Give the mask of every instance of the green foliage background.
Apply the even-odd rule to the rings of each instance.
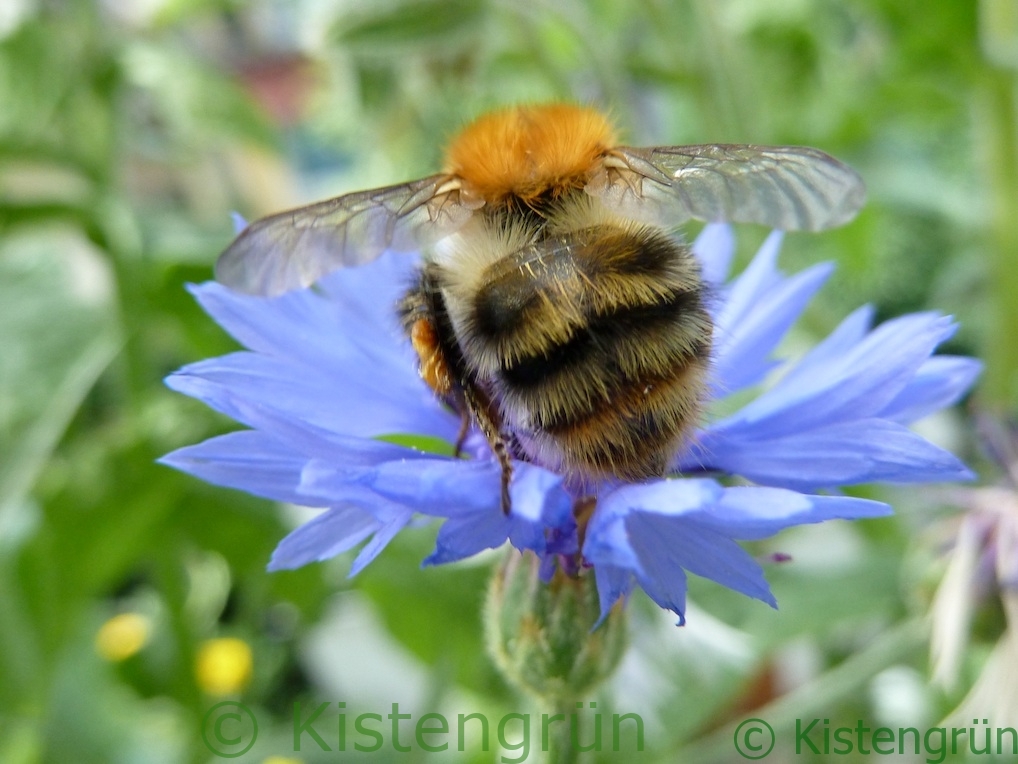
[[[5,0],[0,5],[0,762],[214,762],[198,734],[202,715],[217,699],[202,692],[193,669],[198,646],[214,636],[239,636],[254,650],[254,678],[239,698],[256,711],[262,729],[257,746],[239,761],[334,761],[312,744],[292,751],[292,703],[347,700],[349,707],[386,714],[393,700],[421,709],[500,714],[532,710],[504,686],[482,653],[479,613],[491,559],[421,572],[435,528],[407,531],[358,579],[346,580],[347,559],[272,576],[263,569],[274,546],[295,523],[292,512],[242,494],[214,488],[155,464],[161,453],[234,428],[233,423],[162,387],[161,378],[182,364],[234,349],[232,341],[195,307],[183,284],[210,279],[210,265],[231,237],[230,210],[252,217],[325,196],[420,177],[439,166],[443,140],[482,109],[522,101],[576,99],[609,109],[633,145],[742,141],[817,145],[856,166],[869,183],[870,203],[856,222],[834,233],[788,236],[782,261],[788,269],[831,258],[840,269],[798,330],[793,346],[816,340],[860,302],[875,302],[882,317],[929,307],[953,313],[963,322],[950,350],[979,355],[988,365],[976,399],[980,409],[1005,415],[1018,405],[1018,146],[1014,68],[1018,63],[1018,12],[1010,0],[322,0],[242,2],[238,0]],[[640,596],[632,604],[633,652],[600,707],[641,714],[647,723],[647,751],[638,755],[601,751],[596,761],[735,761],[728,724],[765,709],[781,735],[800,716],[934,724],[960,701],[1005,623],[992,598],[979,611],[960,686],[947,693],[929,685],[923,618],[943,563],[928,528],[948,512],[927,494],[884,493],[902,510],[893,520],[792,532],[753,551],[793,551],[794,564],[768,567],[781,612],[697,581],[688,626],[678,631]],[[142,612],[155,626],[145,649],[119,664],[101,659],[92,646],[99,626],[119,612]],[[935,431],[994,480],[974,447],[968,415],[943,417]],[[743,262],[767,232],[748,226],[738,232]],[[497,752],[447,753],[447,760],[493,761]],[[367,760],[419,760],[386,747]]]

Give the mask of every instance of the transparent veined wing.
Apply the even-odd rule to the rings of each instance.
[[[865,184],[853,169],[821,151],[806,147],[708,144],[703,145],[645,148],[614,148],[587,180],[586,193],[602,199],[628,217],[664,225],[675,225],[691,218],[715,222],[720,221],[760,223],[781,230],[819,230],[838,226],[852,219],[865,201]]]
[[[231,288],[253,294],[271,296],[309,285],[331,271],[370,262],[386,250],[413,251],[430,244],[458,229],[483,202],[462,192],[458,180],[447,175],[436,175],[407,183],[349,194],[262,218],[249,225],[220,256],[215,267],[216,279]]]

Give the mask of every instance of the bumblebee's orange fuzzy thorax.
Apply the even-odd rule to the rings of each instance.
[[[466,127],[451,143],[447,152],[446,170],[460,177],[489,204],[496,204],[514,197],[528,203],[547,195],[556,197],[568,189],[581,187],[590,168],[615,142],[614,129],[603,115],[591,109],[569,104],[550,104],[511,108],[487,114]]]

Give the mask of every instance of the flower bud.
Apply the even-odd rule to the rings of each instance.
[[[488,651],[506,679],[515,686],[551,706],[586,695],[594,690],[613,673],[623,655],[626,641],[625,612],[621,606],[615,606],[601,625],[593,629],[601,614],[593,571],[581,570],[574,577],[557,568],[550,582],[541,581],[539,560],[533,553],[510,550],[493,577],[489,589],[485,615]]]

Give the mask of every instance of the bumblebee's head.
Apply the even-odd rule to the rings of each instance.
[[[451,143],[447,151],[446,170],[460,177],[489,204],[496,205],[514,200],[530,204],[540,199],[554,199],[566,191],[582,187],[589,170],[615,143],[615,131],[605,116],[592,109],[570,104],[549,104],[511,108],[489,113],[467,126]]]

